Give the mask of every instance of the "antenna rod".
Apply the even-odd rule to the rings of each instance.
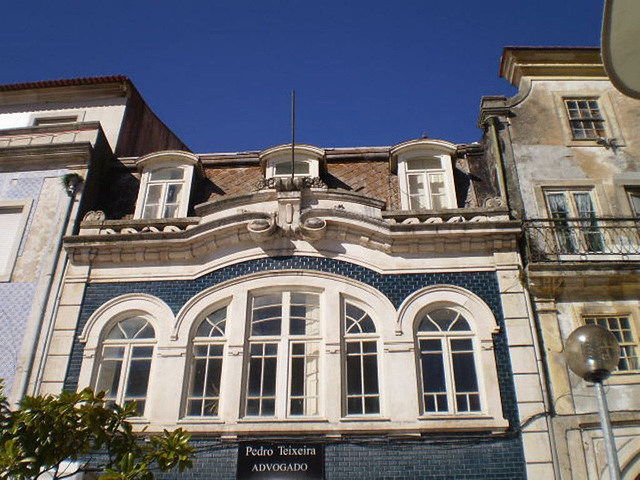
[[[292,185],[294,180],[295,168],[295,90],[292,90],[291,111],[291,139],[292,137],[291,144],[291,166],[292,170],[291,175]]]

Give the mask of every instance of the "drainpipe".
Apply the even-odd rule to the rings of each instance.
[[[45,290],[38,300],[37,309],[37,322],[34,336],[29,348],[27,359],[27,365],[23,374],[20,386],[18,400],[22,399],[27,393],[37,351],[37,347],[45,317],[51,291],[53,287],[55,273],[58,267],[62,249],[63,239],[68,229],[68,225],[76,195],[79,190],[83,180],[81,176],[76,174],[71,173],[64,176],[62,179],[68,198],[61,229],[53,252],[53,256],[50,267],[45,275],[46,285]],[[48,339],[43,349],[42,359],[41,357],[39,368],[41,371],[48,348]],[[49,327],[48,334],[52,328]],[[51,317],[48,322],[51,323]],[[39,383],[37,387],[39,391]]]

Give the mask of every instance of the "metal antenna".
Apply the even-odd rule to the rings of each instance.
[[[291,103],[291,166],[292,170],[291,175],[292,184],[293,184],[295,169],[295,90],[292,90]]]

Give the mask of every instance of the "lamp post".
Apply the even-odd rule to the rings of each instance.
[[[586,381],[594,383],[598,405],[600,420],[605,442],[610,480],[620,480],[620,469],[609,414],[603,382],[618,365],[620,354],[620,347],[614,334],[609,330],[598,325],[587,325],[578,328],[571,333],[565,345],[565,354],[568,365],[571,370]]]

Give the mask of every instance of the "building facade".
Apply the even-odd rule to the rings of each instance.
[[[513,98],[485,97],[482,102],[481,120],[486,132],[487,151],[502,164],[513,217],[523,219],[524,231],[525,277],[533,302],[547,370],[549,401],[559,478],[608,479],[606,458],[593,387],[568,370],[564,356],[564,343],[571,332],[580,326],[593,323],[611,329],[621,344],[621,359],[617,370],[606,383],[608,404],[611,411],[618,454],[624,479],[636,479],[640,474],[640,364],[638,360],[640,236],[637,219],[640,205],[640,131],[638,127],[640,101],[626,97],[613,88],[604,71],[598,48],[521,48],[505,48],[500,74],[519,90]]]
[[[52,327],[51,347],[72,340],[48,355],[40,388],[44,393],[93,386],[117,402],[137,401],[140,416],[135,423],[150,432],[179,427],[192,431],[198,452],[193,478],[247,478],[265,468],[298,468],[264,458],[256,451],[316,451],[315,478],[391,478],[396,477],[509,478],[554,474],[544,396],[535,331],[522,279],[518,245],[521,223],[510,218],[497,167],[478,144],[460,145],[423,137],[391,147],[325,149],[307,145],[282,145],[259,152],[198,155],[179,150],[160,150],[145,155],[115,158],[97,197],[75,233],[64,238],[69,261]]]
[[[59,296],[60,281],[66,269],[66,254],[62,248],[62,236],[73,233],[78,215],[83,215],[84,204],[93,204],[116,151],[126,155],[141,154],[157,148],[186,148],[152,113],[144,103],[129,80],[124,77],[102,77],[0,86],[0,374],[10,401],[15,402],[27,393],[38,393],[45,361],[49,351],[50,322]]]

